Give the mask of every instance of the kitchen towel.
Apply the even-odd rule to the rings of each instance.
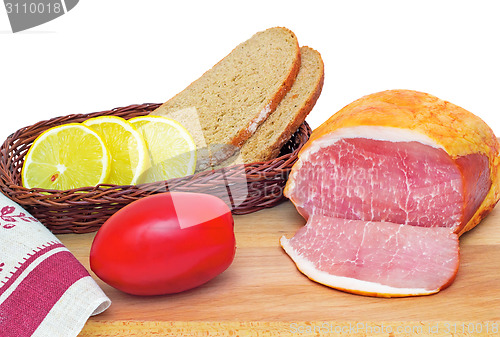
[[[108,308],[111,302],[82,265],[62,243],[44,226],[16,203],[0,193],[0,337],[53,336],[63,337],[70,336],[77,336],[90,316],[99,314]]]

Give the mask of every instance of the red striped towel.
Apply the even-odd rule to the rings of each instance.
[[[107,309],[111,303],[83,266],[49,230],[18,205],[0,193],[0,337],[55,336],[77,336],[90,316],[98,314]]]

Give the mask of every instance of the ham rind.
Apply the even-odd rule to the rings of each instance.
[[[287,191],[288,195],[305,218],[314,213],[340,218],[373,221],[382,221],[428,227],[447,227],[457,230],[463,227],[470,219],[485,197],[491,185],[488,175],[489,170],[486,157],[479,155],[461,158],[458,162],[454,160],[441,148],[431,146],[418,141],[408,141],[398,142],[386,140],[365,138],[339,138],[333,135],[322,140],[323,145],[304,154],[293,175],[293,183]]]
[[[314,215],[309,218],[307,225],[303,227],[290,239],[282,237],[281,244],[289,256],[294,260],[301,272],[314,281],[342,290],[354,293],[387,297],[396,297],[414,295],[425,295],[435,293],[449,285],[455,277],[459,264],[459,251],[458,236],[446,228],[432,228],[404,225],[385,222],[375,222],[340,219],[318,215]]]

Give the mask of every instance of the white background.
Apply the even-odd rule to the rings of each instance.
[[[75,8],[62,17],[24,32],[12,34],[4,7],[0,7],[0,135],[1,141],[17,129],[44,119],[74,113],[84,113],[137,103],[164,102],[184,88],[228,53],[237,45],[258,31],[275,26],[286,26],[295,32],[301,45],[307,45],[321,51],[325,64],[325,83],[321,97],[307,120],[314,128],[348,103],[364,95],[383,90],[401,88],[424,91],[464,107],[482,118],[500,135],[500,114],[498,100],[500,93],[500,6],[498,1],[290,1],[257,0],[243,1],[81,0]]]

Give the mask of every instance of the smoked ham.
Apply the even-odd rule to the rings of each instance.
[[[443,289],[453,281],[459,265],[458,237],[475,226],[493,209],[499,198],[499,144],[491,129],[477,116],[453,104],[424,93],[407,90],[390,90],[366,96],[346,106],[315,130],[299,154],[299,159],[293,167],[284,192],[308,222],[292,239],[281,238],[281,245],[305,275],[323,284],[350,292],[386,297],[431,294]]]
[[[386,222],[372,222],[341,219],[316,215],[309,217],[307,225],[302,228],[289,240],[282,240],[283,248],[297,263],[298,268],[312,279],[327,285],[334,284],[337,288],[345,290],[356,290],[361,294],[383,296],[389,293],[393,296],[406,295],[420,295],[433,293],[443,285],[441,280],[453,280],[458,266],[458,240],[456,235],[445,228],[436,228],[432,231],[420,226],[409,226]]]

